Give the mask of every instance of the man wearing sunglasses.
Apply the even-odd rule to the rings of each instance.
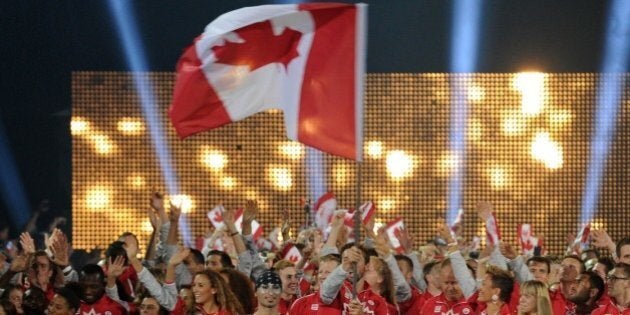
[[[610,302],[593,311],[592,315],[602,315],[606,314],[617,315],[617,314],[630,315],[630,265],[622,263],[618,263],[613,270],[610,271],[607,277],[608,293],[611,298]]]
[[[280,296],[283,290],[282,287],[282,283],[280,278],[276,272],[272,270],[267,270],[260,275],[256,280],[256,290],[255,294],[258,302],[255,315],[275,315],[279,314],[278,304],[280,300]]]

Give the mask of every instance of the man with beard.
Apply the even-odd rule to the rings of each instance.
[[[605,285],[602,279],[595,273],[591,271],[587,271],[580,274],[576,279],[575,283],[571,285],[568,291],[567,299],[576,305],[575,314],[589,314],[600,306],[596,303],[601,297],[604,292]]]
[[[283,286],[280,277],[274,271],[268,270],[261,274],[256,280],[256,293],[255,293],[258,302],[256,311],[253,315],[275,315],[279,314],[279,303],[281,294],[283,290]]]
[[[615,267],[607,276],[608,282],[608,293],[611,298],[607,304],[603,305],[592,313],[594,315],[602,315],[606,314],[617,315],[630,315],[630,265],[622,263],[618,263]]]
[[[106,314],[116,315],[127,314],[125,308],[120,304],[105,294],[105,275],[102,268],[95,264],[88,264],[83,267],[80,274],[80,278],[79,282],[81,286],[83,295],[80,307],[80,314]],[[114,291],[116,290],[114,283]]]

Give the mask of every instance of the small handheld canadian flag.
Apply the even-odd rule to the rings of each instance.
[[[327,192],[317,200],[314,206],[315,213],[316,219],[315,217],[316,226],[324,231],[328,226],[333,214],[337,207],[337,202],[335,197],[332,192]]]
[[[498,245],[500,241],[501,237],[498,221],[496,218],[494,213],[492,213],[488,218],[486,221],[486,237],[490,244],[494,245]]]
[[[393,221],[387,224],[385,230],[388,237],[391,245],[397,253],[402,253],[404,250],[401,244],[398,239],[397,235],[404,227],[403,219],[399,217]]]
[[[295,264],[301,260],[302,256],[300,252],[297,247],[296,247],[292,244],[288,244],[283,248],[282,253],[282,255],[283,259],[287,260]]]
[[[225,210],[223,206],[221,205],[217,205],[211,210],[207,212],[207,216],[209,220],[216,230],[217,229],[221,229],[224,225],[223,219],[222,215]]]
[[[533,229],[531,224],[518,224],[518,237],[521,248],[522,254],[529,256],[534,254],[534,250],[537,245],[538,247],[538,238],[533,236]]]

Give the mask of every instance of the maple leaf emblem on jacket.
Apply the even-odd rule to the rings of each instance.
[[[270,21],[263,21],[242,28],[235,31],[243,41],[239,43],[226,41],[224,45],[214,46],[211,48],[215,55],[217,63],[239,66],[246,65],[252,71],[271,63],[282,63],[286,68],[291,60],[299,56],[297,49],[302,33],[289,28],[285,28],[280,35],[275,35]]]

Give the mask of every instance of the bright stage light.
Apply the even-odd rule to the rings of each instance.
[[[145,187],[146,183],[145,177],[141,175],[134,174],[127,177],[127,182],[129,186],[134,189],[139,189]]]
[[[181,209],[182,213],[189,213],[194,209],[195,205],[193,199],[188,195],[183,194],[180,194],[176,195],[170,196],[170,203],[171,203]]]
[[[89,138],[91,141],[94,149],[98,154],[107,155],[114,153],[116,147],[115,143],[111,140],[109,136],[101,134],[97,134],[95,135],[91,135]]]
[[[125,117],[118,121],[117,126],[117,130],[122,133],[126,135],[139,135],[144,134],[145,128],[144,122],[138,119]]]
[[[478,102],[483,100],[485,96],[485,93],[483,88],[479,86],[469,86],[467,90],[468,94],[468,100],[472,102]]]
[[[495,165],[487,170],[487,175],[490,181],[491,187],[495,190],[503,190],[508,184],[508,174],[507,170],[503,167],[498,165]]]
[[[236,185],[236,179],[232,177],[222,177],[220,180],[220,185],[223,189],[228,190],[233,190]]]
[[[292,184],[292,174],[290,169],[283,167],[270,167],[268,173],[269,171],[269,177],[273,185],[278,189],[283,191],[287,191],[291,188]]]
[[[107,186],[95,186],[87,190],[85,197],[85,203],[87,208],[93,210],[102,210],[110,205],[113,192]]]
[[[382,157],[383,147],[383,143],[380,141],[368,141],[365,146],[365,150],[368,156],[373,159],[378,159]]]
[[[519,135],[523,133],[526,127],[526,124],[522,116],[513,112],[508,112],[503,114],[503,117],[501,123],[501,129],[504,134],[510,136]]]
[[[413,174],[414,162],[413,157],[407,154],[401,150],[395,150],[389,152],[387,156],[386,161],[387,170],[391,178],[396,180],[400,180],[404,178],[409,177]]]
[[[438,161],[437,170],[437,175],[440,177],[447,177],[451,175],[453,171],[459,167],[459,161],[456,155],[446,152],[441,155]]]
[[[289,159],[297,160],[301,159],[304,155],[304,146],[298,142],[292,141],[287,141],[279,146],[279,149],[280,153],[286,157],[291,158]]]
[[[563,154],[561,146],[556,142],[551,139],[549,134],[545,132],[539,132],[535,137],[531,144],[530,151],[531,155],[534,159],[543,163],[547,168],[552,169],[557,169],[563,166]]]
[[[534,116],[540,113],[543,109],[545,98],[545,80],[546,76],[544,73],[534,72],[523,72],[515,75],[513,82],[513,87],[521,93],[521,112],[525,115],[530,116]]]
[[[90,131],[91,127],[90,122],[85,119],[86,118],[80,117],[72,117],[70,124],[71,135],[75,136],[80,135],[84,135]]]
[[[468,140],[478,142],[482,140],[483,132],[483,126],[480,120],[475,118],[469,120],[469,123],[467,129],[467,136]]]
[[[226,167],[227,162],[228,164],[228,159],[226,155],[222,151],[218,150],[210,149],[204,149],[201,155],[201,163],[211,170],[215,171],[219,171]]]
[[[396,201],[393,199],[388,197],[384,197],[386,198],[379,200],[378,204],[378,208],[379,210],[388,211],[393,210],[396,204]]]

